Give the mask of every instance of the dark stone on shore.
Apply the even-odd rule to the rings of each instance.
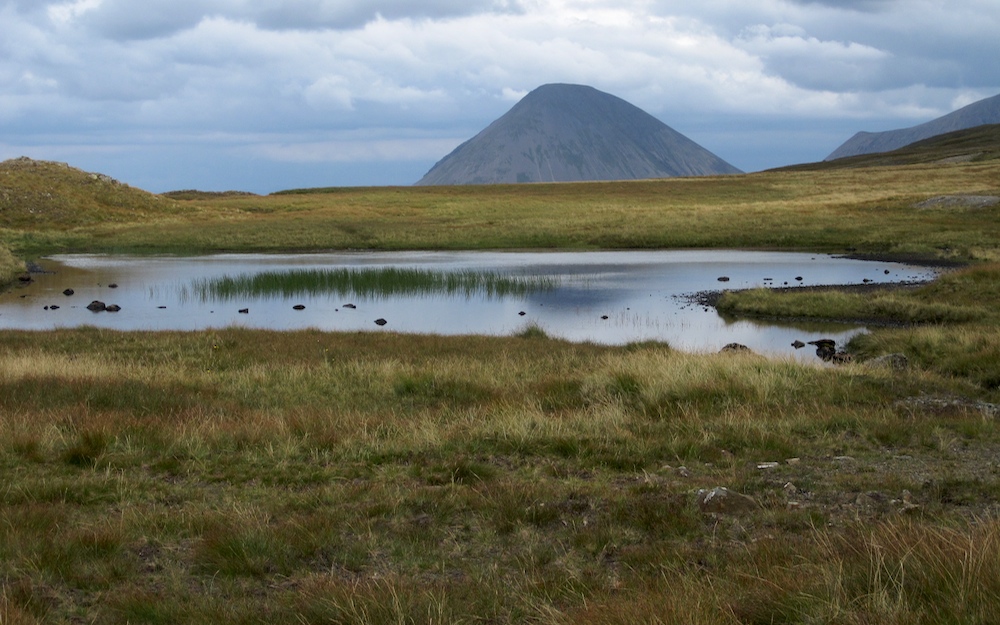
[[[809,345],[813,345],[817,347],[831,348],[835,348],[836,342],[831,339],[819,339],[817,340],[808,342]]]
[[[28,283],[33,281],[33,279],[30,274],[26,273],[25,273],[18,276],[18,280],[22,283]]]
[[[814,341],[810,341],[809,344],[816,346],[816,355],[823,360],[835,364],[847,364],[853,361],[853,356],[845,351],[837,351],[835,340],[829,339],[821,339]]]
[[[300,304],[293,306],[294,311],[295,310],[300,311],[305,309],[305,306]]]
[[[61,307],[58,305],[52,305],[47,307],[50,310],[57,310]]]
[[[601,318],[603,320],[608,320],[609,318],[609,316],[607,315],[602,315]]]
[[[158,309],[165,309],[168,307],[164,306],[158,306]]]
[[[723,347],[720,351],[720,353],[752,353],[751,349],[745,345],[738,343],[729,343]]]
[[[249,309],[247,308],[242,308],[244,309],[239,309],[238,313],[239,312],[241,314],[247,314],[249,313]]]
[[[375,324],[379,326],[383,326],[387,325],[388,321],[383,318],[379,318],[374,321]]]
[[[97,300],[95,300],[88,304],[86,308],[94,312],[98,312],[105,311],[107,307],[105,303]]]
[[[890,270],[886,269],[885,271],[884,269],[884,274],[887,275],[891,274],[890,273]]]
[[[796,349],[800,349],[804,347],[805,347],[805,343],[799,340],[794,340],[791,345]]]
[[[356,305],[353,304],[353,303],[350,303],[343,305],[343,308],[348,309],[356,309]]]
[[[797,281],[803,281],[804,278],[801,276],[796,276],[795,279]]]
[[[68,288],[64,290],[63,293],[66,296],[71,296],[74,294],[74,290]]]
[[[726,282],[730,281],[730,278],[727,276],[721,276],[716,279],[720,282]]]
[[[831,361],[837,353],[835,340],[830,339],[819,339],[819,340],[807,342],[808,344],[816,346],[816,355],[821,359],[825,361]]]
[[[108,312],[118,312],[122,309],[119,305],[113,304],[108,306],[104,309]]]
[[[520,311],[518,314],[518,315],[523,317],[524,316],[527,314],[525,311]]]
[[[108,285],[108,289],[109,288],[115,289],[118,288],[118,284],[116,283],[112,283]]]

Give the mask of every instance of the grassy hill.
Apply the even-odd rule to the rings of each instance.
[[[174,210],[173,203],[151,193],[131,187],[102,174],[86,172],[63,163],[33,160],[25,157],[0,162],[0,227],[11,229],[66,229],[102,223],[142,221]]]
[[[913,143],[893,151],[847,157],[829,161],[797,165],[778,169],[777,171],[819,171],[835,169],[910,165],[919,164],[946,164],[968,162],[982,162],[1000,159],[1000,124],[991,124],[948,133]]]

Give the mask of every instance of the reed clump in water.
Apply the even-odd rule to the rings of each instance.
[[[343,268],[339,269],[308,269],[227,276],[196,281],[191,290],[195,296],[204,301],[231,300],[250,297],[291,297],[309,295],[337,295],[379,298],[395,296],[440,294],[494,298],[525,295],[557,286],[558,281],[553,278],[509,275],[497,272],[467,270],[447,272],[413,268],[386,267],[366,269]]]

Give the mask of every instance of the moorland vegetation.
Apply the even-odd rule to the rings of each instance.
[[[0,330],[0,623],[726,623],[993,623],[1000,607],[1000,205],[928,199],[1000,196],[1000,161],[987,159],[862,168],[775,172],[723,178],[510,187],[327,189],[276,194],[155,196],[60,166],[23,162],[0,165],[0,241],[10,249],[9,266],[55,251],[203,252],[225,250],[734,247],[807,250],[915,258],[958,265],[931,283],[888,292],[774,291],[725,294],[719,304],[729,315],[861,318],[881,324],[849,345],[855,361],[842,366],[810,365],[742,353],[686,354],[659,343],[607,346],[556,341],[534,327],[510,337],[453,337],[299,331],[118,332],[88,328],[42,332]],[[67,176],[59,196],[44,185]]]

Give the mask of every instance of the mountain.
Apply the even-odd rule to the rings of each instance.
[[[976,102],[938,118],[922,124],[908,128],[881,132],[859,132],[826,157],[826,161],[857,155],[891,151],[921,140],[953,131],[971,128],[982,125],[1000,123],[1000,94]]]
[[[1000,159],[1000,124],[989,124],[942,134],[912,143],[893,151],[856,155],[832,160],[788,166],[775,169],[774,171],[814,171],[838,169],[925,164],[942,164],[972,162],[981,162]]]
[[[435,165],[417,184],[422,185],[447,185],[640,179],[741,173],[736,168],[645,112],[621,99],[588,86],[561,84],[549,84],[537,88],[476,136],[461,145]]]

